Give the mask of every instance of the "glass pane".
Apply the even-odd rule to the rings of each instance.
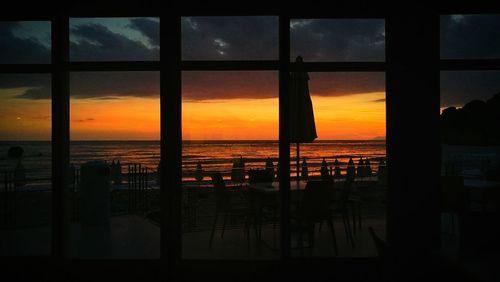
[[[46,74],[0,74],[0,243],[0,255],[12,256],[23,255],[49,255],[51,248],[51,199],[52,195],[51,168],[51,76]]]
[[[159,60],[159,18],[70,18],[70,60],[75,61],[152,61]]]
[[[500,58],[500,15],[445,15],[440,17],[440,43],[441,41],[440,53],[442,59],[477,59]]]
[[[0,22],[0,64],[47,64],[51,63],[51,26],[49,21],[21,21],[19,22]]]
[[[299,55],[303,57],[305,61],[315,62],[316,61],[385,61],[385,21],[381,19],[295,19],[290,21],[290,31],[291,49],[290,53],[292,62]]]
[[[368,231],[368,226],[372,227],[380,238],[385,238],[385,222],[387,189],[386,176],[386,134],[385,77],[384,73],[291,73],[291,137],[290,164],[291,174],[292,256],[323,257],[339,256],[344,257],[376,256],[377,252]]]
[[[183,258],[212,259],[275,259],[279,257],[279,187],[275,175],[278,157],[278,77],[276,72],[183,72],[183,102],[182,106],[183,142],[183,193],[182,212],[183,234]],[[252,189],[252,184],[268,187],[265,191]]]
[[[70,186],[71,196],[70,253],[72,257],[91,258],[159,258],[160,229],[159,224],[159,199],[158,168],[160,151],[159,138],[160,120],[159,109],[159,72],[76,72],[70,74],[71,90],[70,111],[71,141],[70,145],[72,182]]]
[[[443,250],[447,251],[449,255],[455,258],[488,254],[496,250],[499,234],[497,226],[490,224],[497,216],[500,205],[500,132],[500,79],[500,71],[447,71],[441,73],[441,138],[442,212],[441,221]]]
[[[278,18],[269,16],[263,17],[252,16],[250,17],[182,17],[182,60],[272,60],[278,58]]]

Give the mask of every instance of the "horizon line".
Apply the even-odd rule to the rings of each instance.
[[[138,139],[122,140],[106,139],[102,140],[96,139],[98,140],[70,140],[70,142],[159,142],[162,140],[156,139]],[[210,140],[202,139],[183,139],[182,142],[186,141],[203,142],[218,141],[216,142],[225,141],[267,141],[279,142],[279,139],[208,139]],[[386,138],[383,139],[373,138],[371,139],[325,139],[315,140],[312,142],[298,142],[302,144],[326,141],[386,141]],[[52,142],[52,140],[0,140],[0,142]],[[292,142],[289,144],[294,144],[297,142]]]

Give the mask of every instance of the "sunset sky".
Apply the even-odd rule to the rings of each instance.
[[[278,72],[184,72],[182,76],[183,98],[183,139],[278,139]],[[159,140],[159,73],[155,72],[71,73],[71,140]],[[385,138],[385,73],[310,73],[309,84],[319,140]],[[184,60],[272,60],[278,57],[277,17],[190,17],[182,19],[182,56]],[[339,20],[294,20],[290,23],[291,37],[291,61],[299,54],[307,61],[385,61],[385,33],[383,20]],[[70,19],[70,60],[80,61],[159,60],[159,18],[125,18],[103,19]],[[0,79],[0,140],[50,140],[50,76],[31,74],[1,74]],[[0,27],[0,63],[50,63],[50,24],[46,22],[1,22]],[[487,57],[500,57],[492,46],[499,46],[498,40],[480,45],[478,41],[499,37],[487,36],[489,32],[479,33],[471,26],[487,26],[490,33],[495,31],[490,26],[500,26],[499,17],[455,16],[441,18],[441,46],[452,46],[441,50],[441,57],[482,57],[469,50],[475,50]],[[461,105],[472,99],[486,99],[500,90],[498,72],[447,72],[441,74],[441,107]],[[463,33],[481,37],[474,40],[458,40]],[[468,44],[490,47],[478,51]]]

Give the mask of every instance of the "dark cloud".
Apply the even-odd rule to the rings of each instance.
[[[38,100],[47,99],[51,99],[51,89],[50,85],[46,85],[39,87],[35,87],[27,89],[24,93],[16,97],[18,98],[27,99]]]
[[[296,56],[301,55],[305,61],[383,61],[385,58],[385,31],[384,20],[374,19],[344,19],[328,20],[319,19],[315,20],[291,20],[291,57],[293,61]]]
[[[132,97],[155,98],[159,98],[159,72],[79,72],[70,74],[70,94],[72,98],[81,99],[100,99],[104,100],[115,99],[122,97]],[[37,100],[51,98],[50,75],[39,75],[23,74],[21,75],[0,75],[0,89],[8,89],[24,87],[29,88],[16,98]]]
[[[152,46],[159,47],[160,45],[160,30],[159,23],[156,21],[146,18],[135,18],[130,20],[131,24],[128,26],[139,31],[145,36],[148,38],[149,42]]]
[[[449,16],[441,16],[440,20],[441,48],[440,47],[441,58],[496,58],[500,57],[500,15],[451,15]]]
[[[183,99],[190,101],[204,101],[216,99],[257,98],[278,98],[278,73],[271,71],[235,71],[231,72],[182,72]],[[81,99],[99,99],[104,100],[115,99],[123,97],[159,98],[159,72],[78,72],[70,75],[70,93],[72,98]],[[310,73],[310,91],[312,95],[325,96],[339,96],[364,93],[385,91],[384,73]],[[50,75],[2,75],[0,79],[0,88],[7,88],[28,87],[26,91],[18,96],[18,98],[29,99],[50,99],[51,95],[50,88]]]
[[[373,102],[378,103],[383,103],[381,102],[385,103],[386,101],[386,100],[384,97],[383,99],[379,99],[373,100]]]
[[[198,101],[216,99],[257,98],[278,98],[278,76],[277,72],[270,72],[258,71],[250,72],[242,71],[240,72],[183,72],[182,79],[182,92],[184,100],[194,101]]]
[[[13,31],[19,24],[18,22],[0,22],[0,64],[23,64],[27,63],[36,64],[46,64],[51,62],[51,54],[50,49],[45,46],[37,38],[22,38],[16,37]],[[40,29],[42,29],[46,26],[50,25],[40,24]]]
[[[441,107],[456,106],[461,106],[473,100],[486,100],[492,97],[496,93],[500,92],[500,71],[447,71],[445,72],[441,72]]]
[[[27,88],[24,92],[16,97],[19,98],[32,99],[36,100],[43,99],[51,99],[51,78],[49,74],[0,74],[0,89]]]
[[[70,92],[72,98],[83,99],[93,98],[94,99],[105,99],[125,97],[159,98],[159,72],[79,72],[70,74]]]
[[[149,48],[143,43],[139,41],[133,40],[123,34],[113,32],[101,24],[92,23],[90,24],[84,24],[73,26],[71,29],[70,56],[71,60],[78,61],[106,61],[129,60],[133,61],[140,60],[159,60],[159,48]],[[144,29],[145,25],[143,22],[138,24]],[[147,31],[147,34],[152,34],[154,31]],[[78,37],[78,42],[74,39]],[[136,23],[134,26],[138,27]],[[143,33],[146,34],[145,30]]]
[[[277,17],[186,17],[182,19],[182,57],[186,60],[261,60],[265,59],[269,60],[278,58],[278,21]]]
[[[184,72],[182,77],[183,83],[183,100],[199,101],[215,99],[258,98],[278,98],[278,76],[277,72],[265,72]],[[385,92],[385,77],[384,73],[310,73],[309,87],[311,95],[326,96],[341,96],[374,92]]]
[[[310,73],[309,87],[312,95],[325,96],[341,96],[365,93],[380,92],[385,92],[385,73],[377,72],[348,72],[328,73]]]
[[[82,123],[87,122],[91,122],[96,120],[93,118],[87,118],[85,119],[81,119],[75,120],[75,122]]]

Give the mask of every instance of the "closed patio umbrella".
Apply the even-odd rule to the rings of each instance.
[[[308,83],[309,77],[307,73],[308,72],[300,71],[290,73],[290,143],[296,143],[297,147],[296,169],[297,175],[297,180],[299,179],[300,161],[300,150],[299,143],[312,142],[317,138],[313,109],[309,91]],[[300,64],[304,61],[301,56],[296,57],[296,63]]]

